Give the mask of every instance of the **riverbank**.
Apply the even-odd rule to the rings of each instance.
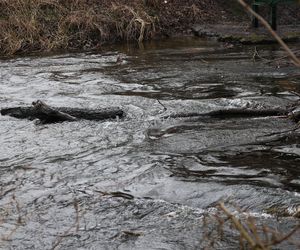
[[[245,27],[245,25],[227,24],[214,24],[210,25],[196,25],[192,26],[192,30],[195,35],[201,37],[212,37],[217,38],[218,41],[222,42],[235,43],[247,45],[256,44],[268,44],[277,43],[276,39],[269,33],[265,27],[254,28],[249,26],[250,27]],[[300,25],[282,25],[277,29],[277,34],[286,42],[298,42],[300,39]]]
[[[234,0],[224,2],[219,0],[185,1],[173,0],[169,1],[155,0],[133,0],[129,2],[124,0],[109,1],[99,0],[81,0],[77,1],[53,0],[14,0],[8,1],[0,0],[0,52],[0,56],[7,56],[35,52],[75,50],[99,50],[103,44],[125,41],[136,41],[141,42],[145,40],[156,39],[178,35],[190,35],[192,24],[211,24],[238,23],[244,22],[249,24],[249,17]],[[279,23],[294,23],[299,21],[300,11],[294,6],[290,6],[281,13]]]

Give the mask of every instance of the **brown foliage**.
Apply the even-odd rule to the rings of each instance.
[[[191,24],[199,22],[212,22],[221,21],[220,16],[223,7],[218,6],[218,1],[208,0],[188,0],[184,1],[178,0],[114,0],[110,1],[104,0],[0,0],[0,55],[11,55],[25,52],[82,49],[97,49],[104,43],[122,41],[135,40],[139,42],[158,36],[168,36],[188,29]]]
[[[222,202],[218,204],[216,213],[204,216],[203,220],[206,231],[204,233],[205,245],[205,249],[215,249],[216,245],[228,237],[226,230],[230,229],[235,236],[230,235],[230,237],[237,237],[239,241],[239,249],[267,250],[271,250],[279,245],[284,243],[294,247],[299,248],[299,244],[298,237],[300,228],[300,224],[296,220],[292,230],[288,232],[280,232],[276,229],[256,220],[256,218],[246,211],[243,211],[235,205],[228,203],[226,205]]]
[[[0,28],[2,32],[0,34],[0,53],[4,55],[30,51],[67,49],[89,48],[99,46],[99,44],[107,41],[128,40],[137,40],[141,41],[150,37],[155,33],[155,24],[157,20],[154,16],[151,16],[144,11],[140,4],[135,4],[131,6],[121,2],[79,0],[74,1],[68,0],[0,0]]]
[[[228,1],[212,0],[97,0],[0,0],[0,55],[11,55],[25,52],[81,49],[97,49],[104,43],[122,41],[135,40],[139,42],[156,37],[167,36],[186,32],[194,23],[219,23],[245,20],[249,21],[247,15],[237,15],[238,4],[233,0]]]

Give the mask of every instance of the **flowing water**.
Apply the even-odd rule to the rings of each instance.
[[[54,124],[38,125],[34,121],[20,120],[7,116],[0,116],[0,248],[7,249],[201,249],[205,246],[204,233],[211,226],[203,225],[203,217],[216,211],[215,206],[222,200],[229,201],[251,213],[261,223],[265,223],[285,233],[292,229],[299,221],[294,215],[299,212],[300,200],[300,149],[298,141],[291,139],[272,143],[265,142],[262,136],[294,128],[295,124],[283,117],[238,118],[225,119],[188,117],[171,118],[176,114],[201,113],[224,108],[239,107],[284,107],[297,100],[297,96],[292,93],[300,91],[299,69],[290,65],[267,64],[265,60],[253,61],[254,47],[232,47],[212,41],[206,41],[193,38],[185,38],[149,43],[141,47],[120,45],[107,48],[101,53],[77,53],[56,55],[23,57],[0,61],[0,107],[27,106],[39,98],[52,106],[62,106],[86,108],[97,108],[119,106],[126,112],[125,118],[100,122],[90,121],[66,122]],[[260,56],[271,60],[285,55],[277,46],[263,46],[257,48]],[[238,249],[237,234],[226,229],[227,237],[218,243],[217,249]],[[284,249],[298,249],[292,243],[285,243]],[[299,50],[299,45],[295,44],[291,47]],[[300,241],[300,236],[296,234],[296,240]]]

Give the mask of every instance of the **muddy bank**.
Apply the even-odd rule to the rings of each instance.
[[[248,27],[245,25],[236,25],[232,24],[228,25],[223,25],[196,25],[192,26],[192,30],[195,35],[201,37],[215,37],[218,41],[223,42],[238,43],[247,45],[256,44],[272,44],[277,43],[276,39],[263,27],[257,28],[253,28],[248,25]],[[285,42],[298,42],[300,39],[300,25],[282,25],[278,27],[277,32],[280,36]]]
[[[127,1],[123,0],[109,1],[84,0],[74,1],[55,0],[51,1],[36,0],[32,1],[24,0],[18,1],[14,0],[10,1],[0,0],[0,56],[5,56],[23,53],[46,51],[79,50],[101,50],[103,44],[125,41],[136,41],[141,42],[147,40],[168,37],[175,35],[181,35],[191,34],[191,28],[194,23],[206,24],[240,23],[244,21],[246,25],[251,22],[249,17],[234,0],[229,1],[211,0],[184,1],[174,0],[167,1],[157,0],[141,0]],[[279,23],[295,23],[299,21],[299,9],[296,5],[282,7]]]

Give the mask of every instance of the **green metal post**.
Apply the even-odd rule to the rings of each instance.
[[[271,6],[271,14],[270,12],[271,20],[271,25],[274,31],[275,30],[277,29],[277,5],[276,3],[272,5]]]
[[[254,16],[252,16],[252,26],[256,28],[258,28],[258,19]],[[258,5],[254,4],[252,4],[252,8],[257,14],[259,10],[259,9]]]

